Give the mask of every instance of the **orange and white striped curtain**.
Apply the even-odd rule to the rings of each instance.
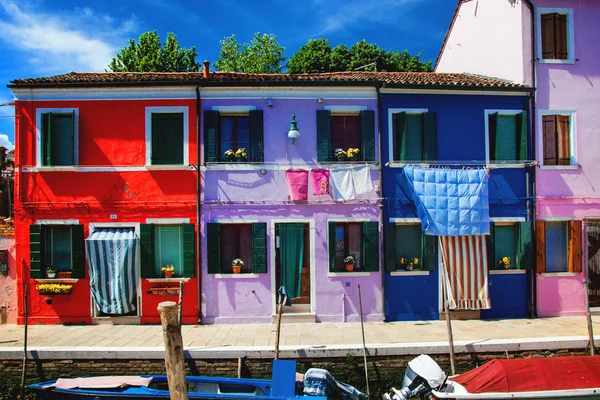
[[[488,264],[486,240],[484,234],[475,236],[440,236],[440,250],[442,254],[442,262],[444,270],[443,298],[446,299],[446,293],[448,293],[449,308],[459,310],[474,310],[487,309],[491,308],[488,285]]]

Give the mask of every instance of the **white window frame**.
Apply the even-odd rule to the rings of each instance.
[[[489,116],[492,114],[497,113],[498,115],[515,116],[524,112],[524,110],[519,110],[509,109],[511,110],[503,109],[485,109],[484,112],[485,141],[485,156],[486,164],[491,165],[513,165],[513,164],[503,162],[491,164],[490,146],[489,125]],[[523,161],[514,165],[520,165],[527,161],[523,159]]]
[[[546,222],[559,222],[564,224],[566,230],[567,236],[567,260],[566,271],[545,272],[540,275],[544,276],[575,276],[579,273],[569,272],[569,267],[568,263],[569,257],[569,252],[570,250],[568,245],[569,225],[567,225],[576,218],[573,217],[548,217],[544,218],[541,218],[538,220]],[[546,247],[548,242],[545,239]],[[544,258],[547,259],[547,253]],[[543,269],[546,270],[546,264]],[[546,253],[546,249],[544,249],[544,253]]]
[[[329,247],[332,243],[329,243],[329,222],[344,223],[349,223],[380,222],[378,221],[373,221],[368,218],[330,218],[326,220],[327,240],[327,255],[329,255]],[[329,258],[327,258],[327,277],[366,277],[370,276],[374,272],[370,271],[350,272],[329,272]],[[382,238],[380,234],[378,239],[380,242]]]
[[[166,107],[145,107],[145,130],[146,158],[145,162],[147,167],[155,169],[171,169],[174,167],[189,166],[189,107],[185,106],[170,106]],[[183,113],[183,164],[163,165],[155,165],[151,164],[152,144],[152,114],[156,114],[159,113]]]
[[[576,111],[568,110],[538,110],[537,117],[537,132],[539,132],[538,136],[537,145],[538,152],[537,157],[540,168],[545,169],[578,169],[577,154],[576,125]],[[543,131],[543,117],[548,115],[568,115],[570,118],[569,130],[570,140],[569,139],[570,147],[570,165],[554,165],[546,166],[543,162],[543,143],[544,138]]]
[[[252,278],[257,279],[261,277],[261,274],[253,273],[254,272],[247,273],[241,272],[237,274],[231,273],[226,273],[208,274],[206,275],[211,276],[215,279],[243,279]],[[234,217],[232,218],[218,218],[213,221],[213,223],[217,223],[221,225],[228,224],[249,224],[261,222],[256,218]],[[206,267],[208,271],[208,256],[206,256]],[[207,233],[207,227],[209,222],[206,222],[205,228],[204,228]],[[267,271],[269,271],[269,266],[267,266]],[[269,234],[267,231],[267,237]]]
[[[516,226],[517,232],[517,241],[521,222],[526,222],[526,217],[491,217],[489,222],[499,225],[512,225]],[[518,269],[498,270],[490,268],[491,266],[488,265],[488,275],[511,275],[526,274],[528,270],[524,269]],[[519,253],[519,249],[517,247],[517,257]],[[489,229],[494,229],[491,225]],[[495,250],[495,242],[494,244],[494,252]]]
[[[36,166],[39,168],[46,168],[51,169],[58,168],[67,169],[75,167],[79,164],[79,109],[77,108],[36,108]],[[42,114],[51,112],[54,113],[62,113],[66,114],[70,113],[74,113],[74,143],[73,166],[46,166],[42,164]]]
[[[573,9],[569,8],[537,8],[536,14],[537,30],[536,28],[537,50],[537,58],[539,63],[546,64],[574,64],[576,59],[575,57],[574,34],[574,26]],[[568,54],[567,59],[543,59],[542,48],[542,31],[541,16],[544,14],[552,14],[554,13],[561,14],[567,16],[567,46]]]
[[[403,163],[396,162],[393,158],[394,141],[393,134],[393,114],[404,112],[407,114],[421,114],[429,112],[429,108],[389,108],[388,111],[388,150],[389,148],[388,161],[392,167],[393,163],[401,167]]]
[[[415,270],[411,271],[391,271],[389,275],[393,277],[396,276],[429,276],[431,271],[427,270]],[[390,218],[388,222],[396,224],[394,226],[413,225],[421,225],[421,220],[418,218]],[[424,261],[421,256],[421,266]]]

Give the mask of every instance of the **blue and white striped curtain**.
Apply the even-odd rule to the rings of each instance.
[[[104,314],[118,315],[130,313],[137,308],[137,283],[138,279],[136,265],[137,238],[134,231],[130,229],[100,229],[94,231],[86,240],[86,256],[89,268],[91,292],[98,309]]]

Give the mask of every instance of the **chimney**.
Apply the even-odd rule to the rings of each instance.
[[[205,79],[208,79],[210,75],[210,62],[207,60],[205,60],[203,64],[204,64],[203,75]]]

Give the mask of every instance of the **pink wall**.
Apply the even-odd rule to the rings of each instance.
[[[578,274],[571,276],[561,276],[537,275],[537,308],[539,317],[570,316],[582,315],[584,312],[584,301],[582,281],[582,275]]]
[[[518,83],[531,84],[531,64],[522,60],[531,60],[531,40],[529,35],[524,33],[530,31],[530,11],[522,1],[513,6],[508,1],[488,0],[479,0],[462,3],[439,59],[436,72],[468,72],[505,79]]]
[[[12,236],[0,236],[0,250],[8,250],[8,275],[4,276],[0,275],[0,307],[6,307],[7,324],[13,324],[17,322],[17,305],[18,301],[17,290],[17,275],[15,257],[16,248],[15,243],[15,238]]]

